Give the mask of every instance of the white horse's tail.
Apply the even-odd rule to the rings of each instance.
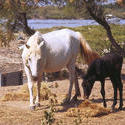
[[[99,56],[96,52],[92,51],[92,50],[87,42],[80,32],[76,32],[78,33],[78,35],[80,42],[80,52],[82,57],[84,57],[85,61],[88,65],[94,60],[97,58],[99,58]]]

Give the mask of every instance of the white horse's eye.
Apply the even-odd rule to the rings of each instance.
[[[29,58],[29,61],[31,61],[31,58]]]

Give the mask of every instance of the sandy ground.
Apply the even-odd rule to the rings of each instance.
[[[30,111],[29,108],[29,101],[5,101],[7,102],[0,101],[0,125],[41,125],[41,123],[44,113],[45,110],[48,110],[48,106],[49,104],[48,100],[44,101],[41,101],[41,105],[40,107],[35,109],[35,111]],[[67,79],[63,80],[59,80],[51,82],[48,82],[49,87],[50,86],[54,85],[55,82],[57,82],[59,86],[57,88],[51,87],[51,91],[57,95],[58,104],[54,107],[58,110],[54,113],[55,122],[52,124],[57,125],[77,125],[75,124],[74,120],[79,118],[75,117],[68,117],[66,114],[68,110],[72,107],[76,107],[76,105],[74,104],[70,104],[65,106],[61,106],[61,103],[67,93],[69,85],[69,81],[70,80]],[[124,103],[123,110],[121,111],[115,110],[115,111],[103,116],[97,117],[87,117],[82,119],[82,121],[81,125],[124,125],[125,123],[125,86],[124,84],[123,87],[123,99]],[[1,48],[0,51],[0,71],[2,72],[7,70],[8,71],[18,70],[23,69],[21,58],[21,53],[16,47],[16,50],[13,43],[13,47],[9,48]],[[102,106],[102,98],[100,92],[100,83],[96,82],[93,89],[91,94],[90,99],[93,103],[97,103]],[[108,107],[109,108],[110,108],[113,102],[113,90],[111,82],[108,80],[106,80],[106,84],[105,88],[106,92],[106,99]],[[21,86],[12,86],[0,87],[0,98],[2,98],[6,93],[10,92],[12,93],[17,91],[23,86],[19,85]],[[78,99],[77,104],[80,104],[83,100],[82,96]],[[80,79],[79,78],[79,83],[81,87],[81,84],[82,80]],[[124,65],[123,68],[122,72],[124,75],[125,70],[124,71]],[[116,107],[117,108],[119,104],[119,99]],[[125,82],[123,78],[123,80],[123,85]],[[74,94],[74,89],[72,94],[73,96]],[[83,96],[82,88],[81,92]]]
[[[41,121],[45,110],[48,110],[49,101],[47,100],[45,101],[41,101],[41,105],[40,107],[35,109],[35,111],[30,111],[29,108],[29,101],[5,101],[7,102],[0,101],[0,125],[30,125],[37,125],[41,124]],[[54,123],[56,125],[58,121],[59,122],[62,121],[61,125],[70,125],[75,124],[74,120],[78,118],[74,117],[67,117],[66,113],[71,107],[75,107],[75,105],[70,104],[65,106],[61,106],[61,102],[62,102],[68,90],[69,82],[68,80],[62,80],[60,81],[56,81],[58,83],[59,87],[57,88],[51,88],[52,92],[56,94],[57,96],[58,104],[54,107],[58,110],[54,113],[54,118],[56,119]],[[124,125],[125,117],[125,104],[122,111],[118,111],[112,112],[107,115],[98,117],[90,117],[82,119],[83,120],[81,124],[95,125],[107,125],[111,124],[118,125]],[[102,98],[100,92],[100,84],[101,83],[97,82],[95,84],[92,92],[90,98],[93,102],[94,103],[99,103],[102,107]],[[113,102],[113,91],[112,86],[109,80],[108,81],[107,79],[105,88],[106,90],[106,99],[108,106],[108,108],[110,108]],[[5,94],[9,92],[13,92],[17,91],[22,87],[20,86],[11,86],[7,87],[1,87],[0,89],[0,93],[1,97],[5,95]],[[82,98],[78,98],[78,102],[76,103],[81,103],[83,99]],[[125,97],[125,85],[124,87],[123,94],[124,96],[122,97]],[[47,84],[52,85],[53,85],[55,81],[53,82],[50,82]],[[119,104],[119,99],[116,107],[117,108]],[[81,80],[79,80],[79,83],[81,83]],[[74,92],[74,90],[72,94],[73,96]],[[124,105],[125,103],[125,98],[124,100]]]

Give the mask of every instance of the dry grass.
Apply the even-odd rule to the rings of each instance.
[[[3,96],[0,100],[3,101],[28,101],[29,99],[29,92],[27,84],[24,84],[21,88],[21,89],[17,91],[12,93],[13,92],[9,92]],[[47,84],[48,83],[42,83],[41,89],[40,92],[40,96],[41,100],[48,100],[50,96],[54,95],[50,90]],[[36,87],[37,87],[35,83],[33,90],[34,92],[35,97],[34,95],[35,98],[36,95]]]
[[[87,100],[85,101],[84,101],[77,107],[79,108],[72,108],[67,111],[66,116],[73,117],[77,117],[78,115],[78,114],[82,117],[96,117],[108,114],[110,113],[110,109],[102,107],[98,104],[93,103]]]
[[[73,117],[77,117],[79,115],[82,117],[95,117],[105,115],[109,113],[110,111],[109,109],[105,108],[104,108],[98,104],[93,103],[87,100],[85,101],[84,101],[76,108],[71,108],[66,112],[66,116]],[[29,93],[28,89],[27,84],[24,84],[19,90],[12,93],[13,92],[9,92],[3,96],[0,100],[3,101],[29,101]],[[56,97],[56,94],[53,94],[50,90],[50,89],[47,84],[48,83],[42,83],[41,90],[40,89],[41,100],[47,100],[52,98],[50,97]],[[35,98],[36,94],[36,85],[34,85],[34,89],[33,87]],[[58,87],[57,82],[55,85],[55,88]]]
[[[41,112],[37,112],[36,114],[36,112],[32,112],[28,110],[25,110],[24,108],[24,110],[17,108],[4,105],[0,106],[0,125],[36,125],[34,124],[40,125],[42,114]]]

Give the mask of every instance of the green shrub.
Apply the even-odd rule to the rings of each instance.
[[[4,47],[9,46],[9,42],[14,38],[14,35],[10,32],[9,31],[5,32],[3,32],[0,28],[0,47],[6,46]]]

